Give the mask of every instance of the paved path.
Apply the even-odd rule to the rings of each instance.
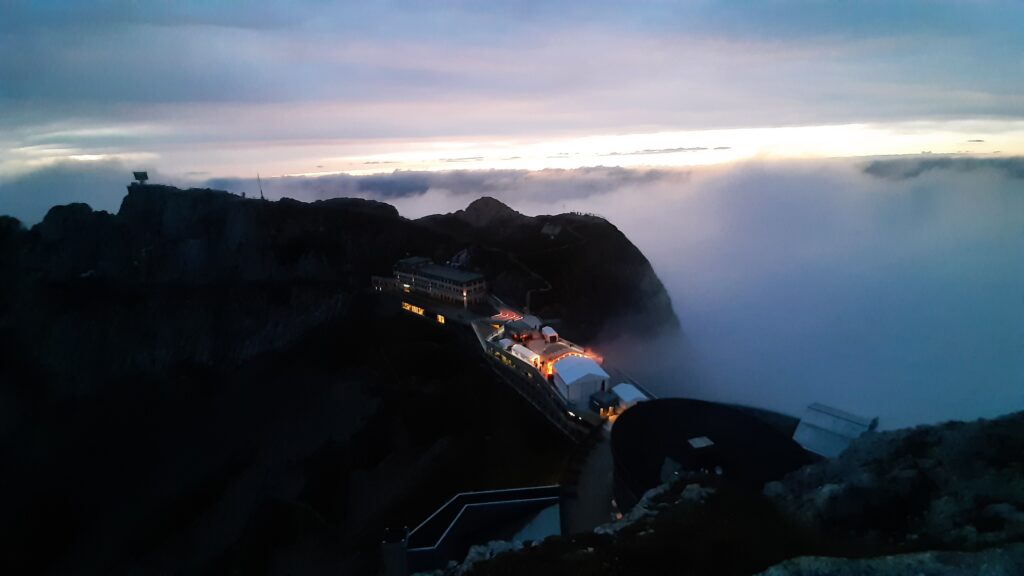
[[[575,494],[567,494],[564,500],[565,527],[568,533],[572,534],[591,531],[597,526],[611,521],[613,492],[613,464],[610,446],[609,432],[602,427],[599,440],[590,446],[590,450],[579,464],[579,473],[575,488]]]

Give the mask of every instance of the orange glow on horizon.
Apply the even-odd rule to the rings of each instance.
[[[515,169],[520,170],[568,169],[612,165],[624,168],[681,167],[724,165],[753,160],[776,159],[843,158],[929,153],[940,154],[975,154],[985,156],[1006,157],[1024,153],[1024,122],[964,119],[939,122],[912,121],[888,123],[863,123],[768,127],[728,128],[569,136],[554,139],[494,140],[483,138],[470,142],[433,139],[396,142],[394,148],[377,154],[323,157],[319,161],[335,165],[338,169],[315,175],[345,173],[355,175],[389,173],[398,170],[446,171],[453,167],[446,159],[450,150],[470,159],[459,168],[473,170]],[[299,176],[305,173],[284,171],[284,175]],[[967,139],[973,140],[969,146],[964,146]]]

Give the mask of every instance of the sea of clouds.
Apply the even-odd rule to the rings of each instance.
[[[762,161],[687,170],[633,170],[600,167],[574,170],[405,172],[386,175],[267,179],[262,184],[268,196],[313,200],[337,196],[359,196],[392,202],[406,218],[458,210],[480,195],[494,196],[527,215],[579,211],[603,215],[621,229],[648,257],[670,293],[686,336],[663,342],[604,343],[612,361],[625,367],[656,393],[742,403],[798,414],[811,402],[824,402],[858,414],[880,417],[883,429],[953,419],[989,417],[1024,408],[1024,160],[926,157],[869,160]],[[96,182],[96,195],[70,185],[65,197],[113,211],[118,207],[101,172],[94,168],[86,182]],[[0,183],[0,208],[30,205],[16,181]],[[255,193],[255,181],[221,178],[204,184],[239,192]],[[62,173],[31,176],[32,186],[59,184]],[[42,203],[21,216],[30,224],[42,214]],[[39,193],[49,204],[59,193]]]

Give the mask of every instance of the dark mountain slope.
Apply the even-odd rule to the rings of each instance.
[[[485,197],[472,202],[466,209],[450,214],[429,216],[418,220],[432,230],[445,232],[480,248],[476,262],[481,263],[494,280],[494,291],[507,301],[529,306],[531,311],[544,317],[561,318],[568,335],[587,342],[600,336],[610,338],[627,333],[651,335],[680,330],[666,291],[646,258],[615,226],[600,217],[575,214],[529,217],[516,212],[493,198]]]
[[[41,223],[27,231],[11,218],[0,218],[0,445],[7,465],[0,481],[0,534],[11,546],[0,562],[5,573],[328,573],[373,571],[380,527],[418,521],[455,491],[552,482],[562,473],[567,446],[519,397],[495,381],[457,325],[440,328],[400,314],[396,306],[367,293],[371,273],[387,274],[396,258],[422,254],[443,262],[463,249],[488,256],[475,265],[497,273],[501,255],[460,233],[401,218],[391,205],[355,199],[265,202],[213,191],[132,185],[117,214],[97,212],[82,204],[54,207]],[[616,323],[614,315],[591,317],[596,330]]]

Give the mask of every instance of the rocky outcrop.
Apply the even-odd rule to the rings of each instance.
[[[808,466],[765,488],[765,494],[789,513],[817,531],[842,539],[861,541],[864,546],[891,547],[897,549],[973,549],[1024,540],[1024,412],[970,423],[956,422],[867,435],[854,442],[839,458]]]
[[[528,218],[493,197],[484,196],[470,203],[466,209],[455,212],[453,216],[474,227],[480,227],[496,225],[513,225],[524,222]]]
[[[667,292],[645,256],[614,225],[597,216],[574,214],[551,215],[531,217],[520,214],[496,199],[485,197],[473,202],[467,209],[449,214],[424,217],[417,221],[430,229],[447,234],[475,247],[472,260],[487,273],[494,291],[505,301],[529,308],[531,312],[547,318],[560,318],[568,337],[584,342],[632,334],[646,336],[679,332],[680,327]]]
[[[976,552],[928,552],[887,556],[863,559],[856,559],[825,557],[803,557],[787,561],[763,572],[757,576],[915,576],[919,575],[936,576],[1017,576],[1024,573],[1024,544],[1015,544]]]
[[[996,576],[1024,573],[1024,411],[995,419],[949,423],[861,436],[840,458],[808,465],[765,487],[763,495],[740,491],[709,478],[690,478],[653,488],[628,517],[587,534],[550,539],[535,546],[474,563],[468,573],[478,575],[525,573],[540,575],[585,572],[589,574],[659,573],[809,576],[990,574]]]

